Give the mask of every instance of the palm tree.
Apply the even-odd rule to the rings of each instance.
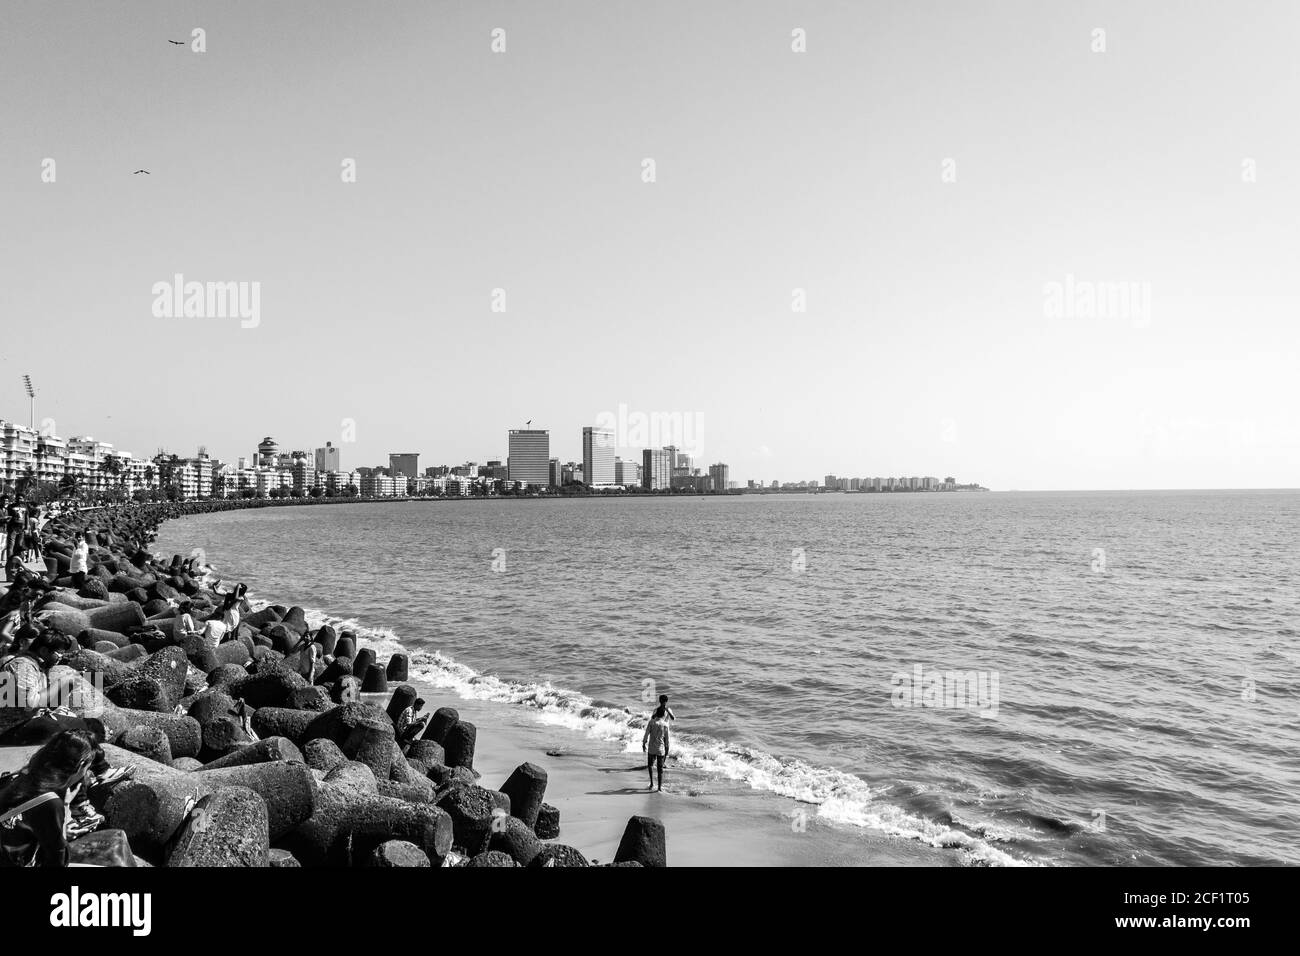
[[[120,484],[122,477],[122,463],[120,458],[114,455],[110,454],[100,463],[99,470],[110,478],[109,484]]]
[[[80,482],[78,476],[71,473],[67,473],[59,481],[60,497],[72,499],[78,497],[80,490]]]

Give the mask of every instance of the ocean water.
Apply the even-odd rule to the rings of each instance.
[[[405,648],[421,684],[531,710],[537,719],[639,754],[640,729],[657,693],[670,694],[681,763],[803,804],[822,824],[950,848],[965,862],[996,865],[1297,864],[1293,817],[1300,787],[1300,492],[1272,492],[1078,492],[425,502],[247,511],[187,518],[164,526],[157,548],[167,554],[201,548],[226,580],[245,580],[261,598],[303,604],[320,620],[348,622],[384,653]]]

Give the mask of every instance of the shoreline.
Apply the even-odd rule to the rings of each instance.
[[[173,517],[302,502],[238,501],[113,505],[57,514],[47,523],[46,578],[22,575],[18,583],[34,597],[32,620],[81,648],[48,670],[51,701],[69,709],[68,719],[102,739],[109,766],[134,775],[92,799],[105,820],[99,829],[69,844],[71,864],[101,866],[587,866],[587,859],[555,832],[555,808],[544,803],[549,774],[528,760],[511,768],[479,747],[476,726],[443,709],[405,752],[394,743],[396,715],[417,696],[407,679],[408,655],[395,653],[387,662],[328,624],[309,629],[304,608],[238,601],[244,616],[227,635],[170,637],[178,602],[192,601],[196,624],[220,616],[219,599],[204,576],[177,557],[169,564],[148,554],[162,524]],[[664,826],[654,817],[635,815],[607,838],[618,842],[612,865],[667,866]],[[88,529],[96,539],[86,581],[78,589],[69,574],[73,536]],[[36,742],[9,737],[0,752],[0,770],[19,769],[50,729]],[[30,732],[33,710],[13,705],[0,709],[0,732]]]
[[[519,761],[537,762],[551,772],[556,805],[561,811],[561,840],[573,843],[592,859],[607,860],[617,842],[615,816],[626,807],[637,813],[661,816],[667,826],[674,865],[899,865],[960,866],[972,862],[962,858],[960,841],[937,846],[922,837],[818,818],[818,800],[799,800],[740,779],[674,761],[665,773],[667,794],[646,793],[644,759],[639,751],[621,749],[619,740],[590,733],[537,700],[506,702],[500,695],[466,696],[470,688],[500,679],[446,659],[456,669],[464,668],[473,676],[451,682],[419,676],[416,665],[427,655],[443,658],[435,648],[409,645],[387,628],[391,621],[336,617],[333,610],[309,607],[308,615],[356,632],[359,646],[375,646],[377,655],[397,651],[411,655],[411,683],[432,707],[452,705],[494,743],[475,763],[476,769],[493,766],[502,780]],[[291,600],[274,582],[259,582],[257,600]],[[688,848],[672,838],[679,830],[693,834]],[[187,535],[179,529],[168,550],[181,548]]]

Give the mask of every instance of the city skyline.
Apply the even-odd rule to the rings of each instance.
[[[520,5],[379,7],[360,20],[334,0],[313,4],[309,37],[294,5],[210,9],[143,0],[125,7],[11,4],[0,16],[0,81],[9,92],[10,122],[0,153],[4,230],[6,348],[0,356],[0,406],[25,421],[21,373],[34,377],[39,413],[135,449],[205,443],[224,458],[246,453],[246,426],[340,444],[368,462],[409,446],[437,459],[494,458],[502,422],[563,423],[554,453],[578,460],[580,428],[620,409],[687,416],[702,425],[699,456],[752,476],[913,470],[970,476],[999,489],[1293,487],[1300,472],[1300,427],[1291,411],[1300,346],[1292,272],[1300,135],[1287,118],[1299,92],[1280,18],[1242,19],[1225,6],[1186,18],[1105,1],[1071,12],[1014,0],[990,10],[955,5],[941,17],[909,6],[851,9],[755,0],[739,18],[729,6],[619,8],[576,0],[563,17]],[[162,317],[154,289],[180,276],[199,283],[257,285],[258,318]],[[205,53],[165,43],[199,25],[207,31]],[[73,342],[99,375],[47,344]],[[983,83],[975,101],[959,96],[973,75]],[[500,27],[510,44],[494,53],[491,32]],[[142,412],[141,382],[159,399]],[[1216,53],[1199,55],[1210,30]]]
[[[674,445],[640,449],[641,463],[615,455],[613,430],[583,426],[583,462],[550,457],[549,429],[509,429],[508,445],[517,455],[515,466],[507,459],[465,459],[453,466],[446,461],[420,470],[420,452],[389,452],[387,464],[342,466],[339,446],[284,445],[268,434],[257,442],[253,454],[227,459],[211,454],[206,444],[199,444],[194,457],[161,447],[152,455],[141,455],[92,435],[57,435],[49,418],[36,430],[0,416],[0,477],[10,483],[26,472],[40,474],[61,461],[66,465],[52,480],[67,474],[95,477],[95,485],[111,484],[114,478],[104,474],[104,463],[115,461],[113,476],[121,475],[123,484],[161,487],[173,482],[189,496],[207,496],[216,476],[265,492],[274,487],[291,488],[300,495],[318,484],[334,490],[342,480],[352,483],[392,477],[392,481],[363,490],[363,494],[403,494],[398,478],[416,483],[439,475],[504,482],[521,487],[556,487],[575,481],[595,490],[634,486],[645,490],[714,493],[730,490],[762,491],[820,489],[837,491],[950,490],[984,489],[976,483],[962,484],[951,478],[910,476],[837,478],[829,473],[822,479],[732,478],[729,464],[715,461],[704,468]],[[175,476],[162,476],[163,469],[177,468]]]

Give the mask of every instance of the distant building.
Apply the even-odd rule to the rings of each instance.
[[[672,453],[667,449],[644,449],[642,456],[642,487],[650,491],[669,489],[671,480],[671,465]]]
[[[305,496],[316,483],[317,470],[313,467],[314,461],[304,456],[296,459],[290,472],[292,479],[292,488],[295,496]]]
[[[256,466],[261,467],[275,467],[279,455],[278,446],[274,439],[268,436],[261,441],[258,445],[258,454],[256,460]]]
[[[615,441],[613,429],[588,426],[583,428],[583,466],[584,482],[592,488],[607,488],[615,485]]]
[[[832,474],[829,474],[824,477],[823,486],[828,489],[833,489],[837,487],[837,481],[836,476]]]
[[[316,448],[314,452],[315,464],[315,470],[319,472],[332,472],[340,470],[339,448],[332,445],[332,442],[328,442],[324,448]]]
[[[563,470],[559,458],[553,458],[549,460],[548,473],[548,482],[551,487],[559,487],[563,485]]]
[[[641,482],[641,467],[638,463],[620,458],[615,458],[615,484],[625,487],[639,486]]]
[[[549,483],[549,431],[538,429],[519,429],[508,431],[508,480],[519,482],[524,487],[531,486],[546,487]]]
[[[389,453],[389,476],[401,475],[407,478],[413,478],[419,475],[418,461],[419,453]]]
[[[720,493],[725,493],[729,488],[729,467],[725,464],[719,463],[709,466],[709,474],[711,489],[715,494]]]

